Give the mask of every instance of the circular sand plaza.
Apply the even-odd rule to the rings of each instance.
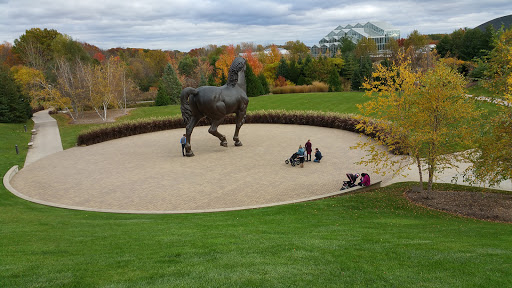
[[[43,158],[23,168],[9,181],[19,196],[38,203],[66,208],[95,211],[127,213],[187,213],[225,211],[263,207],[323,198],[338,194],[346,173],[366,172],[363,168],[353,164],[363,157],[363,151],[349,149],[359,141],[365,141],[359,134],[336,129],[308,126],[269,124],[246,124],[241,128],[240,136],[243,146],[235,147],[232,141],[228,141],[228,147],[220,147],[218,139],[207,132],[208,126],[196,127],[192,136],[192,148],[196,156],[183,158],[179,141],[185,129],[170,130],[128,137],[84,147],[75,147]],[[318,147],[324,156],[321,163],[306,162],[303,168],[284,163],[309,138],[314,148]],[[221,125],[218,130],[230,140],[234,131],[234,125]],[[372,175],[372,181],[385,180],[377,175]]]

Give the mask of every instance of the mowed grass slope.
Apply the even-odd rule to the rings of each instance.
[[[512,224],[487,222],[454,216],[413,205],[403,197],[403,192],[415,183],[402,183],[370,192],[315,201],[260,209],[220,213],[169,215],[134,215],[97,213],[59,209],[31,203],[13,196],[2,185],[0,193],[0,287],[344,287],[507,287],[512,281]],[[0,124],[1,150],[0,173],[4,174],[13,164],[23,164],[26,150],[22,149],[20,155],[15,155],[14,143],[28,143],[29,136],[20,124]],[[451,185],[438,185],[439,189],[460,189],[478,191],[478,189]]]

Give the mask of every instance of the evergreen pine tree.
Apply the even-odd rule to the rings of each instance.
[[[342,55],[342,59],[344,60],[344,63],[341,70],[341,76],[345,78],[346,79],[351,80],[354,73],[358,65],[358,64],[353,53],[347,53]]]
[[[360,90],[363,82],[365,81],[365,78],[369,78],[371,77],[372,69],[372,64],[371,59],[367,56],[361,58],[360,65],[356,69],[353,74],[351,86],[352,90]]]
[[[276,78],[277,77],[281,76],[288,80],[290,79],[289,71],[289,67],[287,61],[283,58],[281,58],[280,62],[277,68]]]
[[[298,80],[300,76],[300,68],[295,60],[290,60],[289,69],[289,80],[294,83],[297,84],[298,84]]]
[[[164,81],[160,81],[158,89],[157,96],[155,100],[155,105],[158,106],[166,106],[171,104],[171,100],[168,92],[163,82]]]
[[[258,76],[259,79],[263,89],[263,95],[269,94],[270,92],[270,88],[266,78],[263,73],[260,73]]]
[[[311,77],[313,74],[314,67],[313,66],[313,60],[309,54],[308,54],[301,67],[301,70],[299,78],[297,81],[298,86],[299,85],[311,85],[313,81]]]
[[[22,123],[27,121],[32,116],[32,112],[29,101],[29,97],[22,94],[20,87],[16,83],[14,79],[10,74],[8,69],[0,66],[0,123]]]
[[[223,73],[225,72],[222,72],[220,80],[221,80],[221,85],[225,85],[227,82],[227,78],[225,74]]]
[[[159,86],[158,91],[157,98],[154,105],[161,106],[172,104],[180,104],[180,94],[182,89],[182,85],[178,78],[176,73],[170,64],[167,64]]]
[[[199,86],[207,86],[208,84],[208,82],[203,72],[202,74],[201,72],[200,77]]]
[[[254,97],[259,96],[264,94],[264,91],[260,81],[258,77],[254,74],[252,68],[247,62],[246,66],[245,77],[247,87],[247,96],[250,97]]]
[[[330,71],[328,80],[329,90],[331,92],[340,92],[342,83],[341,82],[340,77],[335,67],[333,66]]]

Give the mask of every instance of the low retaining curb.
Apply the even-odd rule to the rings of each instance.
[[[82,207],[66,205],[50,202],[33,198],[20,193],[10,185],[10,180],[18,173],[19,169],[18,165],[15,165],[3,176],[3,183],[7,190],[18,197],[34,203],[59,208],[95,212],[117,213],[126,214],[180,214],[201,213],[222,212],[272,207],[277,206],[311,201],[334,197],[342,195],[358,193],[378,188],[380,187],[381,181],[376,182],[370,186],[364,187],[359,186],[344,190],[316,196],[305,198],[259,205],[235,207],[219,209],[192,210],[162,211],[127,210],[103,209],[97,209]]]

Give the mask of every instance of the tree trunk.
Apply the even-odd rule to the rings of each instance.
[[[423,181],[422,172],[421,161],[419,155],[414,156],[416,157],[417,164],[419,176],[420,184],[420,192],[423,193]]]

